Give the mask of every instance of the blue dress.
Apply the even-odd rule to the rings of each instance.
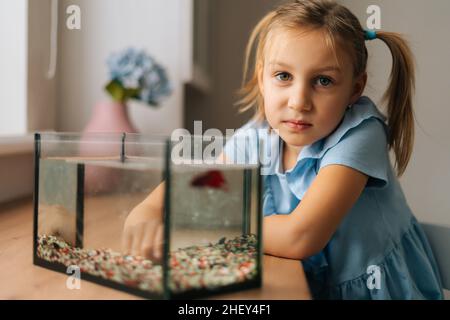
[[[367,184],[358,200],[346,215],[326,246],[320,253],[302,260],[303,265],[313,297],[321,299],[443,299],[442,287],[437,265],[423,230],[411,211],[389,160],[386,119],[368,97],[363,96],[353,105],[348,108],[338,127],[328,136],[310,145],[303,147],[297,159],[296,165],[290,170],[283,172],[281,160],[283,144],[279,143],[280,137],[268,129],[267,122],[251,121],[239,130],[225,146],[225,154],[238,162],[242,162],[243,156],[246,161],[255,162],[265,152],[269,159],[263,166],[264,181],[263,212],[265,216],[276,214],[290,214],[298,205],[320,169],[328,165],[339,164],[353,168],[369,176]],[[247,135],[250,147],[244,148],[234,141],[241,135]],[[257,149],[258,141],[262,142],[262,153]]]

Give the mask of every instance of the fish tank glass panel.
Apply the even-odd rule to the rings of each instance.
[[[213,149],[209,139],[194,137],[185,138],[183,143],[164,137],[119,133],[92,133],[86,134],[56,133],[36,133],[35,138],[34,250],[34,264],[67,274],[69,270],[79,269],[81,280],[86,280],[151,299],[192,298],[257,287],[261,285],[261,186],[260,165],[256,163],[231,163],[224,158],[220,147]],[[137,207],[150,202],[148,197],[158,190],[163,190],[160,201],[155,201],[155,208],[160,208],[161,223],[153,234],[159,234],[157,245],[162,250],[159,258],[131,250],[135,243],[142,243],[150,224],[144,219],[126,231],[127,220]],[[226,141],[215,140],[215,146],[223,146]]]

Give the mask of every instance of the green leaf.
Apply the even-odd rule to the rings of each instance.
[[[122,103],[129,99],[139,99],[140,89],[141,88],[124,88],[120,81],[113,79],[115,80],[112,80],[107,84],[105,88],[107,92],[108,92],[115,101]]]
[[[125,89],[120,82],[114,79],[107,84],[105,88],[106,90],[116,102],[124,102],[125,100]]]
[[[126,88],[124,91],[124,95],[125,99],[130,99],[128,98],[137,99],[139,98],[140,89],[138,88]]]

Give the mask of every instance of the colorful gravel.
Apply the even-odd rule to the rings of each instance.
[[[229,240],[222,238],[217,243],[201,246],[193,246],[173,251],[169,254],[170,266],[169,274],[170,276],[169,287],[172,292],[179,293],[193,289],[213,289],[230,284],[239,283],[252,279],[256,276],[257,241],[255,235],[246,235]],[[107,249],[94,250],[77,248],[70,245],[60,238],[49,235],[39,235],[37,254],[42,259],[67,266],[74,265],[79,267],[81,271],[87,273],[143,290],[158,294],[162,293],[162,266],[155,264],[150,260],[137,256],[126,255]]]

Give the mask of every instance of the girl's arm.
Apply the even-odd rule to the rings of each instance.
[[[164,207],[165,185],[163,181],[140,203],[134,207],[125,220],[122,237],[122,250],[126,253],[143,256],[155,260],[160,260],[162,255],[163,241],[163,213]],[[218,157],[223,161],[227,161],[223,153]]]
[[[264,248],[265,253],[277,256],[294,259],[303,259],[320,252],[327,244],[345,216],[356,202],[363,190],[368,180],[368,176],[354,169],[341,165],[330,165],[321,169],[298,206],[288,215],[272,215],[264,218],[263,228]]]

